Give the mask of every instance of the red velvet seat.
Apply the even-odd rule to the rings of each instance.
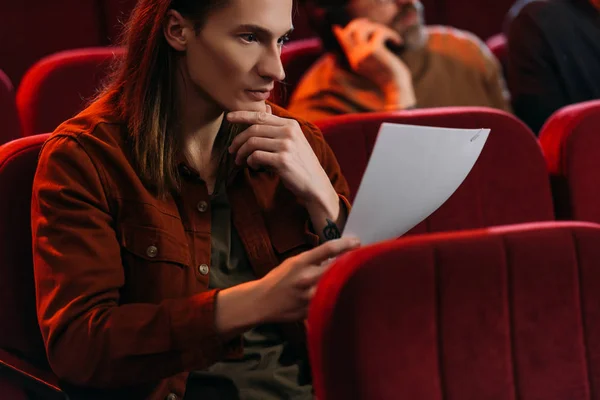
[[[565,107],[553,114],[542,128],[539,138],[553,182],[557,216],[563,218],[596,222],[600,222],[600,100],[596,100]]]
[[[103,0],[101,3],[104,18],[103,22],[106,29],[108,42],[114,45],[118,44],[122,29],[124,25],[127,21],[130,13],[138,0]]]
[[[293,0],[294,6],[292,16],[292,20],[294,29],[290,37],[293,40],[300,40],[314,37],[317,35],[312,28],[310,21],[309,15],[303,4],[303,0]]]
[[[320,400],[354,399],[485,400],[541,399],[548,400],[599,400],[600,369],[600,294],[598,283],[600,279],[600,224],[551,222],[417,236],[365,247],[339,258],[323,276],[309,310],[308,339],[316,396]]]
[[[104,45],[104,34],[99,15],[100,8],[98,1],[66,0],[55,1],[41,0],[30,0],[26,1],[0,1],[0,15],[2,23],[0,25],[0,66],[10,78],[17,87],[23,75],[37,60],[59,51],[75,48]]]
[[[283,49],[281,55],[281,59],[286,75],[285,82],[276,84],[272,97],[273,102],[284,107],[287,105],[291,95],[304,74],[310,67],[324,52],[320,39],[315,38],[299,40],[289,42]]]
[[[352,200],[355,195],[369,158],[381,123],[385,121],[405,124],[461,128],[491,128],[491,134],[478,160],[467,178],[452,196],[433,214],[409,233],[416,233],[478,228],[497,225],[549,220],[554,220],[552,199],[549,180],[541,150],[532,131],[513,116],[499,110],[476,107],[457,107],[398,112],[388,112],[344,115],[316,122],[324,134],[326,140],[333,150],[350,187]]]
[[[25,389],[39,392],[42,398],[55,398],[60,395],[57,378],[50,372],[45,355],[45,351],[36,316],[34,283],[31,247],[30,213],[31,189],[37,163],[37,158],[42,145],[49,135],[43,134],[18,139],[0,147],[0,226],[0,253],[2,257],[0,264],[0,322],[2,326],[0,330],[0,382],[7,387],[6,391],[0,388],[0,398],[9,391],[20,394]]]
[[[443,17],[443,23],[447,25],[468,31],[485,40],[497,33],[501,31],[505,16],[515,0],[500,0],[489,2],[474,2],[470,0],[439,0],[435,3],[435,7]]]
[[[0,133],[0,145],[17,138],[21,135],[19,119],[18,117],[15,100],[15,92],[12,83],[6,74],[0,69],[0,123],[2,123],[2,129]]]
[[[24,77],[17,93],[17,105],[24,136],[53,131],[59,124],[80,112],[94,95],[106,77],[111,62],[124,54],[124,49],[117,47],[98,47],[65,51],[48,57],[40,61],[30,69]]]

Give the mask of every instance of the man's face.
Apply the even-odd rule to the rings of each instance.
[[[424,24],[424,8],[422,4],[419,0],[350,0],[347,10],[352,18],[365,18],[377,23],[385,25],[396,31],[403,39],[407,48],[417,48],[423,46]]]

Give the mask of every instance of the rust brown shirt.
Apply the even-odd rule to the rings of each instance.
[[[221,360],[242,355],[240,338],[224,344],[214,328],[214,306],[218,289],[208,289],[211,264],[211,221],[210,198],[205,185],[183,181],[181,192],[159,199],[143,185],[132,166],[125,123],[117,118],[109,105],[100,100],[74,118],[59,126],[42,149],[33,188],[32,207],[33,249],[38,318],[51,367],[61,379],[84,390],[85,398],[140,398],[163,399],[171,393],[183,397],[187,371],[204,369]],[[274,173],[239,169],[232,173],[227,185],[227,194],[231,207],[231,218],[255,275],[260,278],[286,258],[317,245],[320,238],[309,230],[309,215]],[[347,205],[348,188],[333,154],[316,127],[300,121],[303,131],[335,188]],[[273,104],[273,114],[285,117],[292,116]]]

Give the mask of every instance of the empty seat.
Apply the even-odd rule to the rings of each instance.
[[[334,153],[349,184],[352,200],[356,194],[382,122],[454,128],[491,128],[491,133],[481,155],[468,176],[458,189],[439,209],[423,222],[415,227],[410,233],[430,232],[461,229],[471,229],[492,226],[554,219],[553,208],[549,179],[541,150],[532,132],[521,122],[511,115],[499,110],[477,107],[456,107],[410,111],[352,114],[330,118],[317,122]]]
[[[127,21],[130,13],[136,3],[136,0],[103,0],[101,6],[103,7],[104,23],[106,29],[108,42],[115,45],[119,43],[119,39],[124,25]]]
[[[542,128],[539,138],[546,160],[548,168],[552,176],[557,216],[561,218],[600,222],[600,100],[594,100],[562,108],[553,114]]]
[[[312,28],[308,13],[304,4],[305,2],[301,0],[294,0],[292,19],[294,30],[290,36],[294,40],[299,40],[314,37],[317,35]]]
[[[98,47],[65,51],[45,58],[33,66],[27,73],[17,91],[17,105],[22,127],[23,136],[53,131],[59,124],[80,112],[94,95],[109,71],[111,62],[124,54],[124,49],[117,47]]]
[[[41,392],[41,398],[52,398],[60,392],[57,379],[50,371],[46,358],[44,346],[37,319],[31,243],[30,210],[32,187],[39,152],[48,135],[44,134],[17,139],[0,147],[0,225],[0,253],[2,257],[0,264],[0,323],[3,327],[0,331],[0,380],[4,386],[12,383],[14,392],[18,393],[24,388]],[[6,393],[3,388],[2,394]]]
[[[600,360],[597,356],[600,345],[600,245],[600,226],[592,223],[552,222],[493,228],[481,230],[420,235],[363,248],[339,258],[322,277],[309,310],[308,323],[308,340],[316,397],[321,400],[360,399],[478,400],[482,399],[509,400],[519,399],[572,400],[600,399]]]
[[[297,40],[290,42],[284,47],[281,54],[281,61],[286,74],[285,82],[281,83],[277,83],[273,92],[272,101],[283,107],[287,106],[289,100],[294,90],[304,74],[310,67],[323,53],[323,47],[319,38],[312,38],[310,39]]]
[[[76,48],[105,45],[99,14],[100,7],[97,1],[67,0],[55,1],[37,0],[27,1],[0,1],[0,15],[2,19],[0,26],[0,66],[10,78],[17,88],[23,75],[37,60],[59,51]]]
[[[477,3],[467,0],[439,0],[435,3],[435,7],[444,17],[444,24],[468,31],[485,40],[497,33],[501,31],[505,16],[515,0],[504,0],[482,3]]]
[[[0,145],[17,138],[21,135],[18,115],[15,102],[15,94],[13,85],[7,75],[0,69],[0,122],[2,125],[0,132]]]

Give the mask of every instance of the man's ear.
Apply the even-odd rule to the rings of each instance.
[[[163,27],[164,36],[171,47],[178,51],[185,51],[190,39],[194,33],[194,26],[177,11],[173,10],[169,10],[166,17]]]

